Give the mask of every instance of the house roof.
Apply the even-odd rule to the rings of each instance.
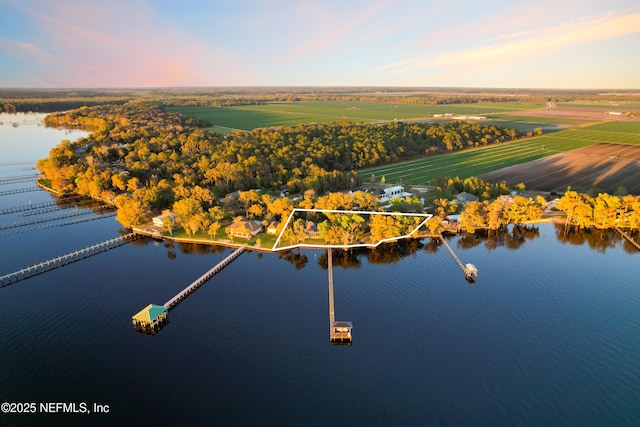
[[[150,304],[133,316],[133,319],[136,320],[147,323],[152,323],[154,319],[163,313],[167,312],[167,308],[161,305]]]
[[[231,231],[240,230],[243,228],[253,233],[257,233],[262,230],[262,225],[255,223],[257,222],[246,220],[237,221],[229,225],[226,230]]]
[[[351,328],[353,327],[352,322],[346,321],[334,321],[332,325],[332,327],[346,327]]]
[[[391,187],[383,189],[383,192],[386,194],[402,191],[404,191],[404,187],[402,186],[394,186],[392,187]]]
[[[277,228],[280,223],[279,221],[271,221],[268,225],[267,229],[268,228]]]
[[[479,199],[479,197],[470,193],[466,192],[460,192],[456,197],[456,199],[466,201],[478,201]]]

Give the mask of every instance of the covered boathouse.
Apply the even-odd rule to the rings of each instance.
[[[162,305],[150,304],[132,317],[133,327],[139,332],[150,334],[154,334],[160,330],[164,325],[168,323],[167,316],[168,308]]]
[[[346,321],[333,321],[331,325],[330,336],[330,341],[334,344],[342,344],[351,345],[352,341],[352,331],[353,327],[352,322]]]

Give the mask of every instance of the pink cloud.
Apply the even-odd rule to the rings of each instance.
[[[198,40],[181,30],[171,23],[157,17],[149,3],[142,1],[131,2],[117,1],[98,1],[88,2],[72,0],[53,4],[44,2],[27,10],[36,21],[42,34],[40,42],[54,63],[48,71],[52,84],[83,87],[150,86],[178,86],[211,85],[233,82],[239,84],[248,79],[247,73],[240,71],[246,69],[234,55],[215,45]],[[227,67],[217,66],[213,58],[225,58],[226,65],[234,68],[233,72]]]
[[[0,38],[0,51],[5,55],[23,59],[34,60],[40,63],[47,63],[55,59],[52,55],[31,43],[7,38]]]

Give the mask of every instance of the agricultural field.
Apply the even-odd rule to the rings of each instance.
[[[494,124],[500,126],[521,130],[529,130],[540,127],[545,132],[557,131],[568,127],[579,126],[591,123],[590,120],[565,118],[559,119],[555,117],[550,117],[536,116],[534,111],[527,111],[532,116],[521,116],[516,113],[510,114],[491,114],[487,115],[487,120],[482,122],[484,124]]]
[[[578,191],[586,191],[593,188],[613,195],[621,185],[631,194],[640,194],[640,144],[636,145],[609,143],[600,143],[518,165],[505,168],[479,176],[490,182],[498,182],[504,180],[511,182],[522,182],[530,189],[561,192],[569,186]]]
[[[602,109],[608,111],[640,111],[640,102],[634,101],[617,101],[599,102],[591,101],[593,102],[581,101],[574,101],[570,102],[559,102],[555,105],[560,108],[571,108]]]
[[[576,120],[592,123],[615,120],[636,121],[640,120],[640,105],[637,103],[627,103],[623,105],[613,106],[606,103],[575,103],[558,103],[552,108],[543,108],[545,109],[503,113],[506,115],[515,115],[523,117],[533,117],[539,120],[543,118],[550,119],[562,124],[579,124]],[[629,115],[619,116],[608,114],[610,112],[621,112],[632,113]]]
[[[355,122],[370,122],[400,120],[421,120],[432,118],[434,114],[456,114],[479,115],[536,109],[544,107],[544,103],[482,103],[472,104],[426,105],[401,104],[370,102],[352,102],[335,101],[331,102],[294,102],[232,107],[172,107],[167,109],[187,116],[206,120],[216,127],[249,130],[262,127],[283,126],[292,126],[309,123],[329,123],[344,120]]]
[[[640,144],[640,123],[612,122],[576,129],[567,129],[541,136],[495,146],[417,159],[411,161],[364,169],[360,173],[364,182],[370,182],[372,174],[377,182],[384,175],[386,183],[429,185],[434,177],[449,176],[457,176],[464,178],[471,176],[486,176],[484,174],[517,165],[526,164],[535,160],[593,145],[602,142]],[[510,184],[521,182],[508,174],[501,175],[499,180],[505,180]]]
[[[608,103],[559,103],[551,109],[544,103],[489,103],[483,104],[422,105],[369,102],[335,102],[288,102],[223,108],[207,107],[174,107],[169,109],[190,117],[205,119],[214,126],[212,130],[224,134],[234,130],[250,130],[261,127],[288,126],[309,123],[326,123],[342,121],[371,123],[397,120],[416,121],[432,121],[434,114],[450,114],[483,115],[488,118],[482,124],[492,124],[525,131],[542,128],[544,135],[495,146],[417,159],[400,163],[364,169],[360,171],[364,182],[379,182],[384,175],[386,184],[430,185],[433,178],[443,176],[479,176],[492,181],[505,179],[510,185],[528,180],[535,186],[534,177],[546,174],[565,187],[568,179],[561,179],[556,171],[542,169],[540,165],[553,164],[541,160],[569,152],[558,164],[567,165],[573,151],[603,143],[640,145],[640,117],[619,117],[605,114],[614,110]],[[591,162],[583,160],[593,155],[587,151],[576,155],[577,164],[597,170],[606,175],[627,182],[622,176],[607,172],[608,162]],[[634,173],[636,159],[624,166],[624,172],[640,180]],[[581,181],[576,173],[572,177],[576,183],[594,182],[593,171]],[[626,103],[624,111],[638,112],[639,103]],[[537,170],[533,175],[515,173],[519,166],[523,170]],[[542,187],[552,188],[554,184],[550,181]],[[496,171],[503,171],[503,174],[488,175]],[[614,158],[616,154],[606,154],[606,158]],[[618,160],[618,166],[622,166],[622,160]],[[605,155],[597,154],[601,158]]]

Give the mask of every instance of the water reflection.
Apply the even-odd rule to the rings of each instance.
[[[483,242],[486,248],[490,251],[502,247],[512,250],[517,250],[528,241],[534,240],[540,237],[539,228],[533,225],[519,226],[514,226],[500,230],[479,231],[471,236],[466,236],[458,241],[458,247],[464,249],[477,246]]]
[[[365,248],[356,248],[349,250],[338,250],[333,252],[333,265],[345,268],[354,268],[358,269],[362,267],[362,257],[366,258],[369,264],[396,264],[407,256],[414,256],[419,251],[434,253],[443,250],[440,239],[408,239],[400,241],[383,244],[373,249]],[[528,242],[541,238],[539,226],[533,225],[525,226],[512,226],[501,230],[481,231],[453,236],[445,236],[448,240],[456,239],[455,248],[463,250],[471,249],[482,245],[490,251],[500,248],[516,250]],[[575,245],[582,245],[587,243],[589,247],[603,253],[608,248],[613,248],[621,244],[627,253],[636,253],[637,249],[614,230],[582,229],[565,228],[563,224],[554,224],[556,237],[560,242]],[[175,259],[177,251],[186,254],[207,254],[224,252],[227,247],[194,243],[173,242],[166,240],[164,244],[169,259]],[[299,271],[309,264],[310,259],[304,251],[296,249],[278,252],[278,258],[290,263]],[[323,253],[317,257],[317,264],[323,268],[327,268],[327,255]],[[146,238],[133,242],[132,244],[142,246],[147,244],[154,239]],[[640,231],[628,232],[635,240],[640,240]]]
[[[290,251],[278,252],[278,258],[289,262],[295,266],[296,270],[299,270],[305,267],[308,262],[308,257],[299,251],[294,251]]]
[[[628,253],[637,253],[638,251],[633,245],[613,229],[597,229],[593,228],[587,229],[578,229],[574,227],[566,227],[562,224],[555,224],[555,233],[558,240],[563,243],[568,243],[572,245],[583,245],[586,243],[592,249],[596,250],[601,253],[605,253],[607,249],[615,247],[622,244],[623,250]],[[629,231],[629,235],[637,241],[640,237],[640,231]]]

